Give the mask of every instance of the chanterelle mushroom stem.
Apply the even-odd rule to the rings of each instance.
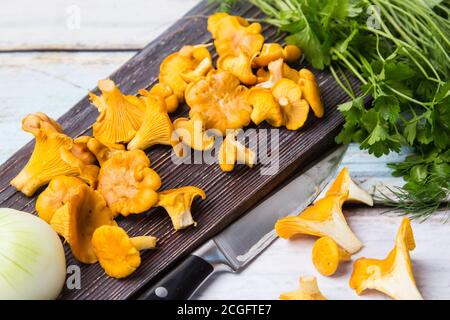
[[[154,249],[156,246],[157,238],[152,236],[140,236],[136,237],[130,238],[130,240],[133,246],[139,251],[149,249]]]
[[[286,97],[282,96],[284,97],[280,97],[278,100],[278,101],[281,106],[287,106],[289,105],[289,101]]]

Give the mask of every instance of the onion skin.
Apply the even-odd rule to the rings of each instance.
[[[28,300],[32,299],[39,300],[45,300],[57,298],[65,283],[66,271],[66,265],[65,256],[62,244],[58,236],[46,222],[31,214],[7,208],[0,208],[0,300]]]

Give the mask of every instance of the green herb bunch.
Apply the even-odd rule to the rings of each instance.
[[[450,84],[449,80],[450,64],[450,25],[449,20],[450,0],[249,0],[267,15],[265,21],[288,33],[286,42],[301,47],[309,64],[318,69],[328,68],[338,83],[352,100],[339,106],[346,122],[336,140],[340,143],[358,142],[362,148],[378,157],[393,151],[398,152],[403,144],[412,147],[415,154],[408,157],[404,162],[390,165],[394,170],[394,175],[403,177],[407,182],[403,188],[394,190],[395,201],[386,195],[385,202],[418,216],[427,216],[436,210],[441,202],[450,195]],[[357,94],[345,75],[346,69],[358,78],[362,84]],[[237,1],[227,1],[228,6]],[[363,103],[369,99],[369,105]]]

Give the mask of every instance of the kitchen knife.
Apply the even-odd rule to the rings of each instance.
[[[297,214],[309,205],[319,194],[334,175],[347,148],[346,146],[341,146],[320,160],[308,169],[301,172],[295,177],[267,197],[252,209],[217,235],[208,241],[191,254],[180,264],[165,276],[155,285],[139,296],[138,300],[175,300],[188,299],[204,281],[214,273],[224,271],[235,272],[242,268],[260,253],[277,238],[274,228],[274,223],[284,216]]]

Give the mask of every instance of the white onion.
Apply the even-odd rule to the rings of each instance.
[[[55,299],[59,294],[65,282],[66,270],[66,265],[63,247],[59,238],[49,225],[39,218],[28,213],[6,208],[0,208],[0,299]]]

